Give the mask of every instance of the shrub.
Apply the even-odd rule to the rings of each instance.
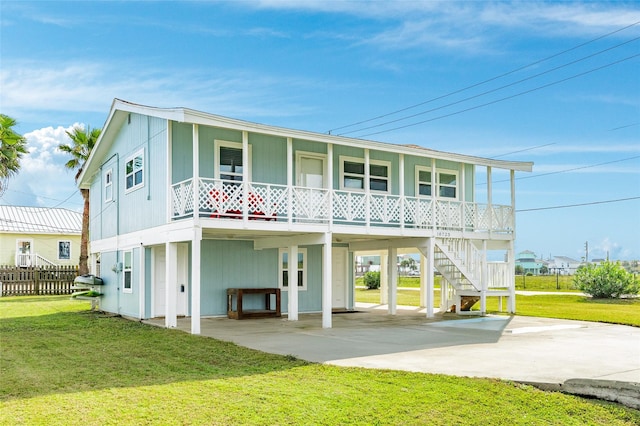
[[[365,273],[363,278],[365,286],[369,289],[378,289],[380,286],[380,272],[368,271],[370,272]]]
[[[591,264],[577,270],[574,279],[574,283],[577,288],[595,298],[619,298],[624,295],[634,295],[640,293],[640,286],[633,275],[625,270],[619,263],[606,261],[598,266]]]

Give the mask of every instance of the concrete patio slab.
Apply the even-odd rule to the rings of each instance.
[[[322,329],[321,314],[301,314],[299,321],[288,321],[286,317],[239,321],[222,318],[203,318],[201,326],[202,335],[235,343],[239,345],[271,353],[294,356],[308,361],[345,366],[400,370],[474,377],[490,377],[524,382],[561,384],[570,379],[593,379],[640,383],[640,328],[589,322],[515,316],[462,317],[453,314],[439,314],[433,319],[427,319],[421,309],[399,307],[397,316],[388,315],[384,307],[372,305],[358,305],[358,312],[333,314],[333,329]],[[178,320],[178,327],[189,333],[190,318]],[[147,321],[162,326],[163,320]]]

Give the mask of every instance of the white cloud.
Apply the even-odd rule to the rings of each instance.
[[[560,35],[582,36],[597,35],[640,21],[640,10],[632,3],[608,3],[604,4],[576,2],[443,2],[409,1],[360,2],[356,1],[328,1],[263,0],[246,3],[262,9],[293,10],[309,12],[348,14],[391,24],[381,24],[379,32],[367,38],[367,42],[386,48],[405,49],[409,47],[422,46],[462,49],[468,52],[493,50],[491,41],[493,32],[504,30],[517,30],[520,34],[529,33],[551,37]]]
[[[75,172],[67,169],[63,166],[71,157],[56,148],[62,143],[69,143],[69,139],[65,132],[76,126],[84,127],[77,123],[72,126],[65,128],[61,126],[41,128],[23,135],[27,140],[27,146],[30,153],[22,157],[20,170],[16,177],[10,180],[8,189],[3,198],[3,202],[14,205],[56,206],[60,204],[60,206],[76,210],[81,208],[80,196],[74,180]]]
[[[122,64],[94,62],[89,65],[70,63],[63,65],[33,61],[4,61],[0,72],[1,100],[3,107],[16,116],[35,110],[41,111],[106,112],[114,98],[120,98],[143,104],[171,107],[187,106],[230,116],[262,116],[295,115],[301,111],[308,113],[306,108],[296,103],[296,88],[317,87],[320,82],[311,81],[304,78],[273,77],[244,70],[173,70],[169,69],[155,70],[141,64]],[[278,107],[284,104],[288,105],[286,109]]]

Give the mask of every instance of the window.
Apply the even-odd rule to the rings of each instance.
[[[430,169],[421,168],[417,168],[417,196],[432,196],[432,174]]]
[[[123,293],[132,293],[132,251],[128,251],[124,253],[123,278]]]
[[[437,171],[437,184],[438,190],[437,195],[441,198],[448,198],[457,199],[458,193],[457,189],[458,177],[457,171],[448,171]],[[433,181],[434,176],[430,168],[422,166],[416,166],[416,188],[417,196],[433,196],[433,188],[435,184],[434,179]]]
[[[215,140],[215,149],[217,158],[216,163],[216,171],[215,175],[217,179],[241,182],[243,179],[243,173],[245,165],[243,163],[243,158],[242,143]],[[249,164],[251,160],[251,149],[249,149]],[[250,172],[250,168],[246,171]]]
[[[104,184],[104,201],[109,201],[113,200],[113,173],[112,169],[110,169],[105,173]]]
[[[71,258],[71,241],[59,241],[58,244],[58,259],[61,260],[70,260]]]
[[[352,189],[361,190],[365,190],[365,165],[362,159],[347,157],[340,157],[341,163],[340,162],[341,172],[341,189],[352,190]],[[369,189],[372,191],[385,192],[389,192],[390,188],[389,176],[390,166],[390,162],[375,160],[371,160],[369,166]]]
[[[447,172],[439,172],[438,178],[439,188],[439,197],[446,198],[450,198],[457,199],[457,173]]]
[[[125,166],[125,171],[126,191],[131,191],[143,186],[143,179],[144,157],[143,150],[140,150],[126,161]]]
[[[280,249],[279,254],[280,259],[279,264],[280,273],[279,274],[279,287],[285,291],[288,291],[289,271],[289,257],[288,250],[284,249]],[[307,249],[303,248],[298,248],[298,255],[297,269],[298,277],[298,289],[303,291],[307,289],[307,280],[306,267]]]

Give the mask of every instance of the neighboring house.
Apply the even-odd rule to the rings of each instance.
[[[20,266],[77,265],[79,260],[82,214],[70,210],[59,208],[0,206],[0,264]]]
[[[514,287],[515,171],[531,171],[532,163],[495,160],[430,150],[412,145],[396,145],[269,126],[227,118],[184,108],[154,108],[115,99],[104,128],[79,178],[79,187],[90,189],[91,260],[95,269],[99,261],[103,283],[101,309],[135,318],[164,317],[166,327],[176,327],[178,316],[190,316],[192,333],[200,333],[201,317],[226,315],[228,288],[281,288],[283,310],[292,321],[302,312],[322,312],[322,327],[331,327],[331,311],[355,308],[355,252],[380,250],[395,262],[399,249],[414,248],[425,256],[423,280],[427,316],[434,316],[434,269],[443,274],[445,307],[467,295],[481,297],[481,311],[485,312],[487,295],[509,296],[509,311],[515,310]],[[492,204],[492,169],[505,169],[510,175],[511,205]],[[387,268],[389,314],[396,313],[397,289],[397,268]],[[487,254],[491,249],[505,252],[508,262],[487,263]],[[483,186],[486,202],[477,202],[477,173]]]
[[[548,264],[549,274],[568,275],[573,275],[582,264],[582,262],[565,256],[554,256],[548,260]]]
[[[547,266],[547,262],[541,259],[537,259],[535,253],[528,250],[526,250],[519,253],[518,254],[515,261],[515,266],[521,266],[524,274],[541,275],[541,269],[543,266]]]

